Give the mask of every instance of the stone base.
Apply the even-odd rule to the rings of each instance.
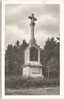
[[[23,69],[23,77],[29,78],[27,77],[38,78],[39,77],[43,79],[44,77],[42,73],[42,67],[41,66],[35,67],[37,66],[24,66]]]

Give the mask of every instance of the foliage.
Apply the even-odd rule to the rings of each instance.
[[[51,75],[50,78],[52,78],[54,74],[53,73],[53,72],[57,74],[54,76],[58,76],[56,78],[60,79],[59,78],[59,70],[60,68],[59,63],[60,65],[59,60],[59,42],[55,41],[54,38],[49,39],[49,37],[45,44],[44,49],[41,50],[41,62],[43,66],[42,71],[43,69],[44,76],[47,78],[49,78],[48,71]],[[17,41],[14,46],[11,44],[8,45],[5,55],[5,71],[7,75],[11,75],[9,74],[13,75],[13,74],[17,76],[18,75],[22,74],[22,67],[24,63],[24,51],[28,45],[24,39],[22,44],[20,44],[20,42],[18,40]]]
[[[21,66],[23,65],[24,61],[24,51],[25,49],[28,45],[24,39],[23,42],[20,46],[20,44],[18,40],[14,46],[10,45],[12,44],[8,45],[5,55],[5,70],[6,74],[11,74],[9,73],[17,75],[18,74],[22,73],[22,67]]]
[[[60,62],[59,57],[59,42],[56,42],[54,39],[54,38],[49,39],[48,37],[48,41],[47,39],[45,46],[44,45],[44,49],[41,55],[43,56],[41,56],[41,60],[42,64],[46,67],[44,67],[44,71],[43,71],[45,76],[47,76],[47,78],[54,78],[59,79],[59,74],[60,68],[59,64],[60,66],[59,60]],[[48,73],[49,73],[49,74],[48,75]]]
[[[39,88],[52,87],[56,87],[58,84],[59,86],[59,84],[58,80],[50,80],[52,81],[48,80],[42,80],[42,78],[35,78],[37,79],[33,78],[25,78],[20,76],[19,78],[19,75],[17,79],[15,76],[9,76],[11,77],[7,76],[6,75],[5,87],[8,88],[14,89],[15,87],[15,89],[24,88],[37,88],[41,87]]]

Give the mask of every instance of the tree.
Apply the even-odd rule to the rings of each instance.
[[[53,75],[50,77],[54,78],[53,77],[56,72],[57,78],[58,80],[59,78],[59,70],[60,68],[59,63],[60,65],[59,60],[59,50],[60,44],[59,43],[61,42],[56,42],[54,39],[54,38],[49,39],[48,37],[48,40],[46,42],[43,50],[41,50],[41,60],[40,60],[42,64],[44,67],[42,69],[45,77],[49,77],[49,75]],[[26,48],[28,45],[26,41],[24,39],[21,45],[20,44],[20,43],[17,39],[17,41],[13,47],[12,44],[8,45],[5,55],[5,68],[6,74],[16,74],[17,75],[22,74],[22,67],[24,63],[24,52]]]
[[[20,44],[19,40],[17,40],[16,45],[18,48],[20,45]]]
[[[49,71],[49,77],[51,76],[51,77],[52,79],[54,75],[52,76],[51,75],[54,73],[53,72],[57,73],[57,77],[59,80],[59,42],[56,42],[54,39],[54,38],[49,39],[49,37],[47,41],[46,41],[42,55],[42,61],[44,62],[42,62],[45,67],[45,73],[44,71],[45,77],[48,73]],[[47,74],[46,75],[46,73],[47,73]],[[51,73],[51,74],[50,74],[50,73]]]
[[[22,66],[24,63],[24,51],[25,49],[28,45],[24,39],[23,42],[20,46],[20,43],[17,39],[17,41],[13,47],[12,44],[8,45],[5,55],[5,65],[6,69],[5,67],[6,75],[7,73],[10,74],[18,74],[22,73]]]

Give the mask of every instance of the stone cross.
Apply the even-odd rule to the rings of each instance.
[[[31,17],[30,15],[28,18],[31,19],[30,28],[31,26],[31,42],[34,42],[35,40],[34,33],[35,21],[37,21],[36,17],[35,19],[33,12]]]
[[[31,23],[36,23],[34,22],[38,19],[35,18],[33,12],[31,17],[30,15],[28,18],[31,19]]]

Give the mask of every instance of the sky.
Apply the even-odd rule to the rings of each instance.
[[[28,19],[28,15],[29,16],[33,13],[34,13],[36,18],[37,18],[37,21],[35,27],[35,33],[34,31],[36,41],[38,45],[43,48],[44,45],[46,40],[49,38],[47,37],[52,38],[50,37],[55,37],[55,38],[60,36],[60,26],[59,28],[60,22],[59,24],[60,20],[60,6],[56,4],[57,5],[52,4],[48,5],[50,4],[46,5],[40,4],[14,4],[16,5],[12,4],[14,5],[10,4],[7,4],[5,7],[5,44],[6,46],[11,43],[12,44],[14,44],[18,39],[22,44],[22,42],[24,39],[28,42],[29,42],[31,34],[30,31],[30,20]]]

